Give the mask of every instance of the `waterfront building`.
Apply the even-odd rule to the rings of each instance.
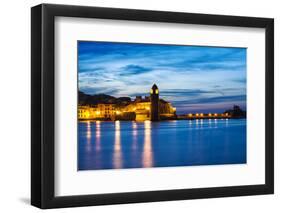
[[[114,120],[118,119],[123,120],[131,120],[142,121],[149,120],[154,121],[172,119],[176,119],[176,109],[171,103],[159,98],[159,89],[155,83],[150,90],[150,96],[136,96],[135,100],[127,102],[128,103],[124,104],[102,103],[97,104],[88,106],[82,105],[78,105],[78,118],[81,120],[91,119],[98,120]]]
[[[130,104],[126,106],[125,111],[130,112],[135,112],[136,116],[135,120],[138,121],[143,121],[148,120],[155,121],[162,120],[175,119],[176,117],[176,108],[172,106],[172,104],[171,103],[159,98],[159,91],[158,86],[154,84],[151,89],[150,92],[150,96],[145,96],[144,98],[141,96],[136,96],[135,100],[130,103]]]
[[[78,118],[81,120],[96,119],[98,116],[99,115],[95,112],[97,112],[97,108],[94,106],[85,106],[79,105],[78,108]]]
[[[116,113],[115,106],[115,104],[98,104],[97,107],[97,111],[99,115],[100,118],[102,118],[114,120],[114,117]]]
[[[126,106],[124,110],[127,112],[134,112],[135,114],[135,120],[140,121],[150,120],[150,98],[148,97],[142,98],[142,96],[137,96],[135,100],[130,103],[130,104]]]

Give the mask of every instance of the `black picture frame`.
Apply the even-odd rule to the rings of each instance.
[[[51,208],[69,207],[112,204],[147,202],[189,199],[206,198],[268,194],[274,193],[274,20],[270,18],[262,18],[185,13],[157,11],[106,8],[98,7],[74,6],[46,4],[42,4],[31,8],[31,125],[31,204],[42,209]],[[185,189],[154,191],[102,194],[65,196],[57,197],[54,194],[55,185],[54,154],[55,111],[54,104],[55,87],[54,82],[55,75],[54,62],[55,57],[54,50],[54,21],[57,16],[125,20],[155,22],[209,25],[246,27],[257,28],[264,28],[266,33],[265,64],[266,105],[265,152],[265,184],[257,185],[235,186],[216,187],[212,188]]]

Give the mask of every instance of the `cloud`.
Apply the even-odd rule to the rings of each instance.
[[[82,88],[84,89],[79,90],[83,92],[86,94],[92,94],[90,95],[99,94],[110,94],[114,96],[114,94],[115,94],[119,92],[119,90],[114,88],[100,87],[90,87],[86,86]]]
[[[120,75],[122,76],[135,75],[145,73],[150,71],[153,69],[148,68],[133,64],[131,64],[126,66],[122,68],[121,67],[121,71]]]
[[[198,96],[204,94],[216,93],[213,91],[206,91],[199,89],[171,89],[169,90],[161,90],[161,95],[166,96],[170,96],[174,97],[179,96]]]
[[[179,103],[179,102],[183,104],[203,104],[216,103],[229,102],[233,102],[246,101],[246,95],[234,95],[232,96],[220,96],[199,98],[194,99],[190,100],[180,101],[174,101],[175,103]]]
[[[90,42],[78,41],[78,67],[79,89],[86,92],[92,93],[104,93],[118,97],[121,96],[149,95],[150,87],[155,83],[158,85],[161,97],[169,101],[178,108],[183,111],[195,106],[199,110],[208,107],[216,108],[213,105],[220,103],[220,106],[231,103],[238,102],[246,106],[246,48],[213,47],[170,45],[103,42]]]

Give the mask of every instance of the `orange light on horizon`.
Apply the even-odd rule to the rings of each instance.
[[[200,116],[203,116],[203,113],[201,113]]]
[[[216,114],[215,112],[214,116],[218,116],[217,112]]]
[[[208,116],[212,116],[211,112],[210,114],[209,112]]]

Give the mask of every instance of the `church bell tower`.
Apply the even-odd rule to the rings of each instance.
[[[150,94],[150,100],[151,104],[150,109],[150,120],[153,121],[159,121],[159,92],[158,88],[156,84],[154,84],[151,89]]]

